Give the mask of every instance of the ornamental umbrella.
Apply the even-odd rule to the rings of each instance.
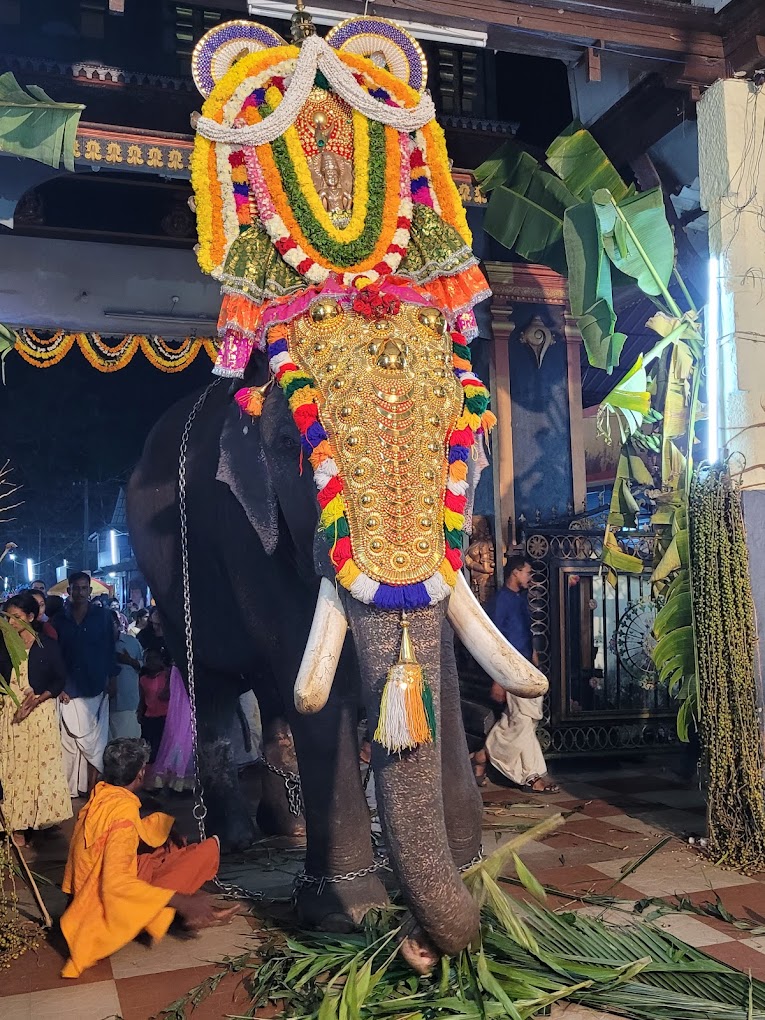
[[[101,581],[95,578],[91,578],[92,595],[109,595],[113,594],[111,587],[105,584]],[[58,583],[47,591],[49,595],[55,595],[66,596],[69,581],[65,580]]]

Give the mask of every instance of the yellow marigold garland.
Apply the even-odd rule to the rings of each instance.
[[[158,336],[130,334],[125,336],[114,346],[104,343],[100,335],[96,333],[67,333],[60,329],[47,338],[38,336],[32,329],[20,329],[14,349],[32,367],[47,368],[59,364],[76,343],[88,363],[100,372],[109,373],[120,370],[127,366],[139,349],[154,367],[166,373],[175,373],[185,370],[193,363],[200,351],[204,351],[211,361],[215,361],[218,351],[217,341],[211,338],[187,337],[180,341],[169,342]]]

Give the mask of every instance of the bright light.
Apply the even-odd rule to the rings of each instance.
[[[8,591],[9,585],[9,579],[6,575],[3,580],[4,580],[4,590]]]
[[[716,256],[711,256],[708,265],[708,299],[705,322],[707,347],[706,358],[706,391],[708,416],[707,421],[708,436],[707,459],[712,464],[717,462],[719,455],[720,348],[720,259]]]
[[[115,579],[117,575],[113,572],[110,572],[108,575],[110,579]]]
[[[396,18],[396,24],[406,31],[418,38],[439,42],[484,48],[487,44],[487,32],[470,30],[442,25],[403,20]],[[284,0],[248,0],[248,14],[258,17],[290,19],[295,11],[295,3]],[[333,26],[353,16],[352,12],[326,9],[309,4],[306,8],[316,24]]]
[[[35,573],[33,560],[28,558],[26,562],[28,581],[31,583],[34,579]]]
[[[115,530],[110,530],[110,551],[112,564],[116,564],[118,561],[117,535]]]
[[[15,553],[11,553],[10,556],[10,560],[15,562],[17,558]]]
[[[65,558],[64,557],[63,564],[63,568],[65,572],[68,568],[68,560]]]

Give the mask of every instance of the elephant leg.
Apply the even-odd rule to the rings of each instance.
[[[297,907],[301,922],[326,930],[348,931],[359,924],[370,909],[382,907],[388,903],[387,893],[374,866],[369,812],[361,783],[357,727],[358,707],[354,692],[356,667],[347,651],[341,660],[333,691],[325,708],[314,716],[300,716],[295,711],[291,719],[299,759],[306,815],[307,847],[305,870],[308,881],[298,888]],[[320,882],[321,878],[338,880]]]
[[[456,664],[453,631],[448,622],[443,622],[441,648],[442,679],[441,688],[441,762],[443,781],[443,806],[448,842],[457,868],[464,867],[480,853],[483,803],[472,772],[461,710],[458,672]]]
[[[261,782],[261,793],[256,814],[256,821],[261,832],[267,836],[283,836],[301,840],[305,838],[306,832],[300,797],[300,780],[297,757],[293,738],[276,685],[276,677],[271,677],[256,680],[255,688],[260,709],[263,732],[262,754],[264,759],[258,766]]]
[[[223,849],[242,849],[252,844],[256,837],[255,826],[242,796],[230,736],[233,725],[237,722],[237,710],[241,681],[238,677],[196,665],[196,678],[198,746],[200,772],[207,811],[206,826],[208,834],[218,834]]]

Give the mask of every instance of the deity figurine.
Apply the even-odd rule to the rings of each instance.
[[[482,516],[474,516],[473,521],[473,531],[471,543],[467,550],[465,557],[465,563],[470,571],[471,579],[471,586],[479,601],[484,605],[495,591],[495,568],[494,545],[490,535],[488,520]]]
[[[333,219],[338,218],[347,220],[351,210],[353,199],[347,183],[352,173],[350,165],[339,155],[327,149],[323,151],[314,163],[313,177],[316,189],[323,206]]]

